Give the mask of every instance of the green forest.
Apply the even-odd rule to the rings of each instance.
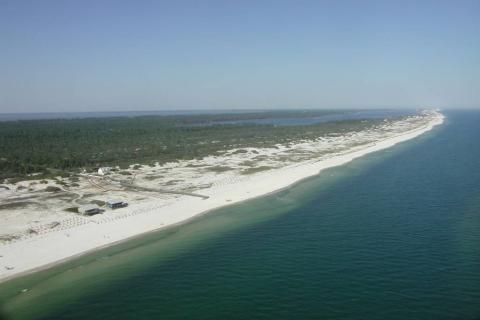
[[[162,163],[187,159],[200,158],[234,148],[251,147],[267,147],[279,143],[284,144],[304,139],[311,139],[330,134],[361,130],[378,124],[380,120],[342,121],[315,125],[285,126],[242,124],[215,124],[216,121],[261,118],[262,114],[230,114],[226,115],[170,116],[155,116],[100,118],[16,121],[0,122],[0,181],[7,178],[26,179],[31,173],[40,173],[36,178],[48,177],[59,172],[64,175],[76,172],[82,168],[90,170],[100,166],[125,166],[135,163],[145,164]],[[281,116],[293,116],[296,114],[283,112]],[[301,114],[306,117],[312,114]],[[267,112],[265,116],[273,115]]]

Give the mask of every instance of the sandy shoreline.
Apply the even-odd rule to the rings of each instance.
[[[443,123],[444,117],[440,114],[436,114],[426,125],[368,145],[353,149],[346,153],[338,154],[323,160],[311,160],[269,171],[257,173],[237,182],[225,185],[215,186],[202,190],[202,194],[210,197],[205,199],[182,196],[176,201],[163,205],[148,203],[132,206],[132,215],[123,217],[107,223],[98,223],[94,221],[66,230],[61,230],[40,235],[20,241],[10,243],[0,246],[0,282],[43,269],[51,267],[57,264],[138,236],[147,233],[189,221],[209,211],[222,207],[272,193],[288,187],[306,178],[319,174],[322,170],[344,164],[364,155],[390,147],[398,143],[412,139],[430,130],[437,125]]]

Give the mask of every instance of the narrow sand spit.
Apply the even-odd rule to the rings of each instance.
[[[141,234],[168,227],[188,220],[203,213],[223,206],[232,204],[268,194],[287,187],[303,179],[317,174],[327,168],[342,165],[366,154],[391,147],[396,144],[416,137],[430,130],[444,121],[444,116],[437,112],[431,112],[428,116],[428,121],[417,127],[408,129],[393,136],[381,137],[368,144],[361,145],[339,153],[334,153],[331,157],[318,159],[311,159],[282,167],[244,176],[240,178],[234,177],[220,184],[213,183],[199,192],[209,197],[208,199],[188,196],[178,196],[168,201],[150,201],[131,205],[126,211],[116,218],[83,219],[73,215],[71,224],[75,227],[53,229],[48,232],[42,232],[30,237],[0,245],[0,282],[18,276],[46,268],[63,261],[113,244]]]

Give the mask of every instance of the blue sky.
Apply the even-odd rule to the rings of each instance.
[[[442,108],[465,108],[480,107],[480,1],[280,1],[106,1],[43,1],[0,0],[0,112],[32,112],[83,111],[245,108],[375,108],[436,106]]]

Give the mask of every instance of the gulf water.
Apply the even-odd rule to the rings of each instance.
[[[364,157],[341,167],[331,169],[279,193],[209,213],[189,223],[164,231],[150,234],[81,258],[63,265],[0,285],[3,318],[11,319],[442,319],[480,319],[480,111],[446,112],[447,120],[443,125],[416,139]]]

